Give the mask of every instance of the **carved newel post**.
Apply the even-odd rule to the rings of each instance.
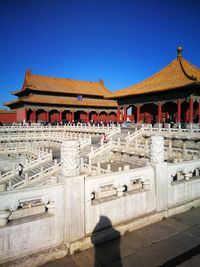
[[[61,149],[61,172],[59,176],[64,185],[64,195],[63,193],[64,201],[64,225],[65,232],[64,237],[65,241],[69,246],[69,250],[71,254],[76,248],[75,244],[74,242],[84,237],[85,224],[84,211],[84,200],[85,176],[80,174],[80,143],[75,140],[68,140],[62,142]]]
[[[67,141],[63,141],[62,145],[61,146],[61,174],[66,177],[77,176],[80,174],[80,143],[77,141],[73,140],[69,140]]]
[[[170,182],[168,171],[168,167],[166,162],[164,162],[164,137],[162,136],[152,136],[150,139],[150,158],[155,172],[155,176],[156,184],[155,182],[156,197],[156,201],[157,211],[162,211],[167,209],[168,207],[168,196],[169,180]]]
[[[162,136],[151,136],[150,141],[150,158],[152,163],[163,163],[164,161],[164,137]]]

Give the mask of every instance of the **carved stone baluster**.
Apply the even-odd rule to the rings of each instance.
[[[0,226],[2,226],[6,225],[6,224],[8,221],[10,214],[11,216],[11,211],[9,210],[3,210],[5,211],[0,211]]]

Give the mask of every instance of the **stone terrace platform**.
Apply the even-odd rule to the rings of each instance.
[[[99,266],[114,267],[148,267],[157,266],[163,267],[172,266],[189,267],[187,266],[200,267],[200,208],[196,208],[181,214],[172,217],[155,224],[146,227],[127,234],[121,237],[103,244],[96,246],[96,248],[89,249],[77,254],[43,265],[43,267],[95,267]],[[96,251],[96,258],[95,255],[95,249]],[[118,248],[120,245],[120,251]]]

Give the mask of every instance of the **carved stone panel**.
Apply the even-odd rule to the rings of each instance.
[[[151,136],[150,141],[150,158],[152,163],[160,163],[164,162],[164,137],[162,136]]]
[[[64,141],[61,146],[61,164],[62,168],[61,172],[63,176],[76,176],[80,174],[80,143],[77,141],[71,140],[67,140],[69,141]]]

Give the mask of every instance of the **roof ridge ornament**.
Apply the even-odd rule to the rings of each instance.
[[[185,76],[189,79],[195,81],[197,81],[197,77],[186,72],[186,71],[183,66],[182,61],[182,51],[183,49],[180,45],[177,49],[178,54],[177,58],[180,64],[182,70]]]
[[[27,75],[25,76],[30,76],[31,74],[31,69],[29,69],[31,68],[27,69],[25,74]]]
[[[182,51],[183,49],[180,45],[178,48],[177,46],[178,57],[182,57]]]

